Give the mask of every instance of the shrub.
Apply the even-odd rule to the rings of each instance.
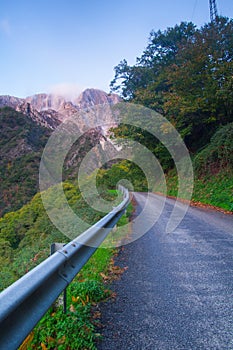
[[[222,127],[215,133],[211,139],[210,143],[201,151],[196,155],[194,162],[195,169],[198,175],[211,174],[217,172],[222,168],[229,168],[233,169],[233,122]]]

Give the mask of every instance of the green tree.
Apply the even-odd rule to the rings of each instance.
[[[183,137],[189,149],[194,152],[209,142],[210,138],[220,125],[227,124],[233,120],[233,44],[233,21],[227,18],[219,17],[216,21],[205,25],[198,30],[193,23],[182,23],[164,31],[152,32],[149,39],[149,44],[137,62],[135,66],[130,67],[124,59],[115,69],[115,77],[111,84],[112,89],[121,93],[126,99],[153,109],[167,117],[178,130]],[[130,129],[132,137],[138,137]]]
[[[209,141],[210,136],[214,133],[218,126],[232,121],[233,99],[232,100],[233,68],[233,22],[225,18],[219,18],[218,21],[209,23],[195,33],[194,40],[186,44],[176,55],[176,63],[167,67],[167,75],[169,87],[168,91],[164,93],[164,110],[166,114],[170,119],[175,121],[176,126],[182,133],[189,148],[196,149]]]
[[[115,76],[110,85],[111,89],[114,91],[120,92],[124,98],[129,99],[136,98],[137,102],[141,102],[139,96],[140,96],[139,92],[151,86],[155,87],[155,92],[162,91],[167,89],[165,76],[164,75],[164,68],[168,65],[175,62],[176,56],[180,46],[192,39],[195,32],[195,26],[191,23],[182,22],[179,26],[177,25],[173,28],[169,28],[163,32],[159,30],[158,32],[152,31],[150,34],[149,43],[147,47],[140,58],[137,58],[137,63],[133,66],[129,66],[126,60],[122,60],[119,65],[115,67]]]

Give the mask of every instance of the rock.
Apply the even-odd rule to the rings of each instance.
[[[109,105],[115,104],[120,102],[121,100],[119,96],[115,94],[108,94],[105,92],[100,90],[94,89],[86,89],[86,90],[82,92],[80,96],[74,101],[75,105],[77,106],[79,110],[81,109],[85,109],[95,105],[111,104]]]
[[[40,93],[42,94],[36,94],[32,96],[27,97],[25,100],[30,103],[31,106],[39,112],[47,110],[51,110],[58,111],[62,104],[63,105],[66,101],[64,100],[66,99],[61,96],[50,94]]]
[[[113,156],[116,149],[109,137],[109,129],[117,125],[116,119],[115,121],[110,107],[114,104],[119,103],[121,100],[119,96],[115,94],[108,94],[103,91],[95,89],[86,89],[73,101],[68,101],[63,97],[44,93],[31,96],[24,99],[11,96],[0,96],[0,107],[9,106],[17,111],[22,113],[28,117],[37,124],[51,130],[55,130],[62,122],[67,122],[71,121],[75,126],[75,133],[82,135],[78,143],[71,149],[66,165],[67,168],[72,168],[77,169],[87,151],[88,145],[96,150],[90,162],[94,167],[100,166]],[[31,151],[22,144],[19,149],[23,152]]]
[[[12,96],[7,95],[3,95],[1,96],[0,97],[0,107],[4,107],[7,106],[15,109],[20,105],[23,103],[24,103],[24,99],[19,98]]]
[[[35,122],[50,129],[54,129],[62,122],[78,112],[80,120],[80,129],[84,129],[85,124],[89,125],[89,121],[86,120],[86,111],[94,106],[103,105],[112,105],[120,102],[121,100],[119,96],[115,94],[107,94],[106,92],[96,89],[86,89],[73,101],[67,101],[64,97],[51,94],[47,94],[43,93],[30,96],[25,99],[19,98],[12,96],[0,96],[0,107],[8,106],[13,108],[17,111],[21,112],[29,116]],[[100,117],[100,121],[96,120],[97,127],[103,121]],[[115,124],[114,120],[110,119],[108,124]],[[85,119],[82,115],[81,111],[85,111]],[[92,122],[92,128],[94,126]]]

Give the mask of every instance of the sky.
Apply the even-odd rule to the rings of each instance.
[[[164,30],[183,21],[191,21],[200,27],[209,21],[209,0],[119,0],[115,1],[99,0],[0,0],[0,95],[11,95],[19,97],[24,97],[43,92],[60,94],[73,98],[86,88],[96,88],[109,92],[109,85],[114,76],[114,68],[122,59],[126,59],[131,66],[136,63],[136,57],[140,57],[148,42],[149,35],[152,30]],[[216,0],[218,13],[229,18],[233,18],[233,0]]]

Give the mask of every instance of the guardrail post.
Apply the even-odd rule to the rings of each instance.
[[[57,251],[63,248],[66,244],[64,243],[59,243],[55,242],[57,243],[52,243],[50,246],[50,255],[54,254]],[[65,315],[67,312],[67,288],[65,288],[63,292],[63,311]]]

